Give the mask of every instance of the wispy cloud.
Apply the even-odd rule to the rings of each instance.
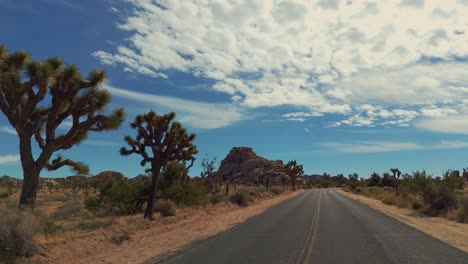
[[[20,159],[20,155],[0,155],[0,164],[4,165],[8,164],[12,164],[18,162]]]
[[[418,128],[434,132],[445,133],[464,134],[468,134],[468,115],[454,115],[452,116],[436,118],[430,118],[422,119],[416,122],[415,125]]]
[[[401,142],[379,141],[355,141],[357,142],[347,143],[327,142],[320,145],[338,152],[351,153],[363,153],[386,152],[404,151],[413,150],[420,150],[443,149],[468,148],[468,141],[442,141],[438,143],[430,145],[425,145],[413,142]]]
[[[196,128],[201,128],[210,129],[228,126],[245,118],[242,110],[237,106],[232,104],[214,103],[208,103],[168,96],[163,96],[145,93],[136,92],[110,86],[104,87],[113,95],[117,97],[123,97],[129,100],[145,104],[146,107],[151,108],[158,107],[167,111],[175,111],[180,121]]]
[[[17,134],[15,130],[9,126],[1,126],[0,128],[0,132],[12,135],[15,135],[16,137]]]

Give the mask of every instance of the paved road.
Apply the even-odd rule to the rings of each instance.
[[[448,263],[468,263],[468,254],[454,248],[411,227],[389,217],[355,201],[336,193],[330,189],[308,191],[287,201],[281,203],[271,208],[261,215],[256,216],[228,231],[199,243],[174,256],[167,257],[156,263],[193,263],[210,264],[233,263],[239,264],[246,263],[264,264],[275,263],[319,263],[323,264],[334,263]]]

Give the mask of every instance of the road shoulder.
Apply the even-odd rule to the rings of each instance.
[[[360,195],[347,192],[340,189],[334,189],[334,191],[342,195],[350,198],[368,206],[391,217],[417,229],[442,241],[467,253],[468,253],[468,224],[458,223],[444,218],[436,217],[430,217],[424,216],[410,209],[399,208],[395,206],[383,204],[381,201]]]

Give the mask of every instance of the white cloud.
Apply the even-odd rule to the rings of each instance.
[[[141,0],[130,2],[133,13],[118,27],[130,34],[128,42],[120,43],[115,51],[97,51],[93,53],[103,64],[119,65],[127,72],[143,74],[155,77],[167,77],[168,70],[175,70],[215,80],[212,90],[231,95],[235,102],[247,108],[270,107],[282,105],[301,106],[319,114],[332,113],[349,115],[342,123],[353,125],[408,125],[419,114],[426,116],[438,114],[429,107],[451,104],[444,113],[451,114],[461,103],[461,99],[468,97],[468,62],[454,59],[468,57],[468,7],[465,0],[427,1],[420,0],[344,1],[332,0],[258,1]],[[363,104],[380,105],[380,109],[368,113],[356,108]],[[418,114],[407,113],[399,115],[391,109],[410,109]]]
[[[20,155],[0,155],[0,164],[4,165],[8,164],[12,164],[18,162],[20,159]]]
[[[453,115],[453,116],[434,118],[427,118],[419,120],[414,124],[418,128],[434,132],[445,133],[468,134],[468,115]]]
[[[374,141],[358,141],[360,142],[345,143],[341,143],[331,142],[323,143],[322,146],[332,149],[337,152],[354,153],[363,153],[386,152],[417,150],[444,149],[468,148],[468,141],[442,141],[438,143],[430,145],[414,143],[415,142],[404,142]]]
[[[9,126],[1,126],[0,128],[0,132],[1,132],[11,135],[15,135],[15,136],[17,135],[16,130],[12,128]]]
[[[222,127],[230,125],[245,118],[240,108],[230,104],[212,103],[204,103],[190,100],[167,96],[162,96],[131,91],[118,88],[107,85],[104,87],[114,96],[121,97],[141,103],[145,104],[145,107],[152,108],[157,107],[166,111],[173,111],[178,114],[178,118],[182,123],[186,123],[195,128],[204,128],[209,129]]]

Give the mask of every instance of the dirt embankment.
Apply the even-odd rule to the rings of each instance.
[[[340,189],[334,189],[339,193],[358,201],[385,214],[411,226],[423,232],[449,244],[463,251],[468,253],[468,224],[457,223],[444,218],[436,217],[430,217],[422,215],[410,209],[399,208],[395,206],[383,204],[381,201],[360,195],[347,192]]]
[[[248,207],[241,207],[228,203],[222,203],[202,208],[180,210],[175,217],[160,218],[150,222],[143,219],[142,215],[118,218],[110,228],[85,233],[81,232],[65,234],[61,236],[47,239],[43,238],[39,242],[42,248],[41,254],[35,257],[36,260],[51,263],[141,263],[150,258],[177,251],[195,241],[212,236],[246,220],[251,217],[261,213],[270,207],[278,203],[291,198],[303,192],[302,191],[288,193],[268,199],[258,201]],[[119,246],[115,242],[114,236],[124,233],[130,233],[130,240],[124,240]]]

